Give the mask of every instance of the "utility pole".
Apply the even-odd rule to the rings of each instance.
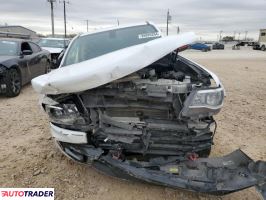
[[[55,1],[56,3],[56,0],[47,0],[47,3],[48,1],[51,5],[51,19],[52,33],[52,37],[54,37],[54,5],[53,5]]]
[[[167,15],[167,26],[166,35],[168,36],[169,23],[170,23],[172,18],[169,12],[169,10],[168,8]]]
[[[236,31],[234,31],[233,39],[235,40]]]
[[[88,31],[88,21],[90,20],[84,20],[86,21],[87,29],[87,33]]]
[[[177,27],[177,34],[181,33],[180,32],[180,29],[178,25]]]
[[[246,42],[247,38],[248,31],[245,31],[245,40]]]
[[[67,33],[66,26],[66,3],[69,3],[69,1],[64,0],[60,1],[63,3],[64,9],[64,37],[66,38]]]
[[[219,34],[219,41],[223,40],[222,39],[222,35],[223,31],[221,30]]]

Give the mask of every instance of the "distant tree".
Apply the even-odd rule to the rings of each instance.
[[[37,36],[41,38],[45,37],[45,35],[38,33],[37,32]]]
[[[73,38],[78,34],[69,34],[68,33],[67,38]]]
[[[232,36],[224,36],[222,39],[222,41],[229,42],[234,41],[234,37]]]

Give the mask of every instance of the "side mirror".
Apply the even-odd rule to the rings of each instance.
[[[33,53],[32,50],[23,50],[22,53],[24,55],[31,55]]]

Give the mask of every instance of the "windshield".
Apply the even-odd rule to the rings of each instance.
[[[14,41],[10,41],[0,40],[0,55],[13,56],[18,54],[18,43]]]
[[[141,44],[157,38],[161,37],[157,30],[156,30],[154,26],[147,24],[149,25],[143,25],[131,27],[123,28],[115,30],[106,31],[92,34],[81,36],[76,39],[69,48],[69,49],[62,66],[65,66],[91,59],[114,51],[135,45]]]
[[[68,46],[68,40],[64,40],[48,39],[42,39],[38,42],[39,46],[44,47],[59,48],[64,48],[67,44]]]

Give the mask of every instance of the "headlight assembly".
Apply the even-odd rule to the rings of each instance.
[[[75,104],[59,104],[57,105],[46,105],[45,108],[46,111],[49,116],[51,122],[52,122],[65,125],[84,125],[85,123],[85,119],[82,117]]]
[[[222,106],[224,95],[223,89],[221,88],[217,89],[205,90],[199,90],[195,92],[192,98],[193,98],[190,106],[188,107],[207,107],[215,109],[218,107]]]
[[[196,90],[192,91],[185,101],[184,106],[182,112],[182,116],[191,117],[202,117],[211,116],[218,113],[223,105],[224,93],[224,89],[222,88],[218,88],[216,89]]]

